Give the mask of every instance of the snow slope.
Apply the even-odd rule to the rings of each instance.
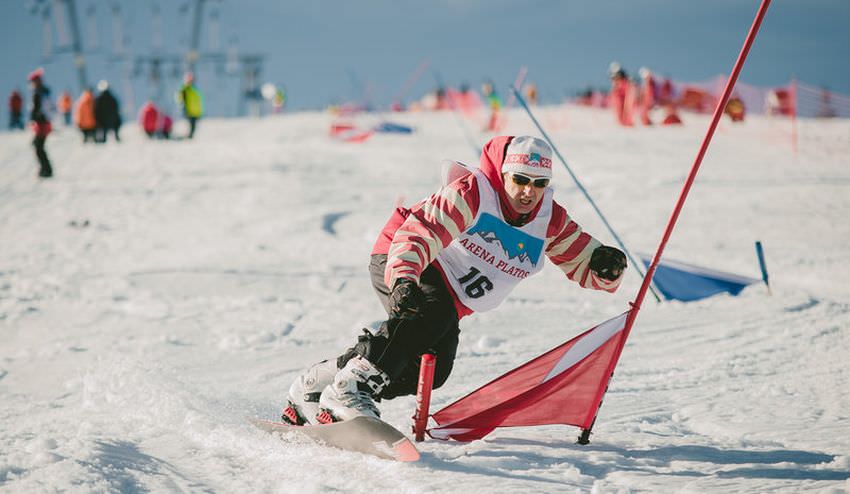
[[[418,127],[415,135],[377,135],[363,144],[344,144],[328,138],[329,115],[304,113],[260,120],[204,120],[194,141],[147,141],[133,125],[124,128],[124,142],[83,146],[76,132],[61,129],[47,141],[57,177],[39,183],[29,135],[0,133],[0,491],[7,492],[511,492],[845,492],[850,490],[850,267],[850,121],[801,121],[798,155],[791,153],[788,122],[753,118],[740,125],[721,124],[666,253],[667,257],[750,276],[759,276],[752,242],[764,242],[774,295],[762,285],[751,286],[738,297],[720,296],[689,304],[645,302],[601,410],[590,446],[574,445],[578,430],[567,426],[502,429],[472,444],[424,442],[421,463],[401,464],[330,450],[293,437],[283,441],[249,427],[244,416],[276,417],[291,379],[306,365],[342,352],[364,325],[383,317],[366,272],[371,244],[397,201],[413,202],[438,188],[441,159],[478,162],[469,141],[483,144],[488,136],[450,114],[393,115],[393,121]],[[689,115],[684,128],[616,128],[607,112],[550,106],[539,110],[540,119],[631,250],[653,252],[709,120]],[[504,372],[627,308],[641,283],[633,268],[617,295],[583,291],[551,266],[522,285],[498,310],[464,319],[454,375],[433,397],[435,410]],[[586,229],[607,243],[613,240],[559,164],[555,172],[556,197]],[[403,431],[410,430],[413,397],[383,402],[384,417]],[[528,118],[513,110],[505,134],[534,133]],[[376,117],[360,117],[362,126],[377,123]]]

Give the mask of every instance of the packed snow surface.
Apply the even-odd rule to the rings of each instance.
[[[150,141],[133,125],[124,126],[122,142],[85,146],[75,130],[61,128],[47,140],[57,176],[40,182],[29,133],[2,133],[0,142],[0,491],[7,492],[596,492],[840,492],[850,490],[850,129],[848,120],[800,120],[795,154],[790,121],[755,117],[737,125],[722,121],[664,256],[751,277],[760,277],[753,243],[764,242],[772,294],[761,284],[751,285],[739,297],[717,296],[690,304],[645,300],[602,406],[589,446],[575,445],[578,429],[566,426],[499,429],[480,442],[464,443],[425,441],[419,463],[402,464],[326,448],[298,438],[269,436],[247,424],[246,416],[277,418],[291,380],[307,365],[342,352],[365,326],[384,317],[366,272],[372,243],[396,203],[410,204],[437,190],[444,158],[477,164],[477,150],[491,136],[479,130],[486,116],[472,122],[447,113],[397,114],[389,120],[417,128],[413,135],[377,134],[363,143],[343,143],[328,136],[332,115],[308,112],[255,120],[201,120],[195,140]],[[537,109],[541,122],[631,251],[654,252],[708,124],[709,117],[686,115],[683,128],[618,128],[604,111],[556,106]],[[503,373],[628,308],[641,282],[633,266],[616,295],[583,290],[550,265],[528,280],[498,309],[464,319],[454,374],[433,396],[434,411]],[[614,241],[563,167],[556,162],[554,196],[586,230],[610,245]],[[382,402],[383,418],[403,431],[410,431],[413,397]],[[504,134],[537,134],[527,116],[514,108]],[[357,117],[360,126],[377,125],[378,116]]]

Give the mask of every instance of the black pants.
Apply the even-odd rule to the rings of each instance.
[[[33,141],[33,144],[35,148],[37,157],[40,165],[39,176],[44,178],[51,177],[53,173],[51,164],[45,150],[46,136],[36,136]]]
[[[22,117],[22,112],[13,112],[10,114],[9,129],[24,129],[24,123]]]
[[[108,127],[110,128],[102,127],[97,127],[95,135],[95,142],[100,143],[105,143],[107,139],[107,135],[110,130],[113,131],[116,142],[120,142],[119,131],[119,127]]]
[[[420,318],[413,320],[400,320],[391,317],[382,323],[377,336],[366,330],[358,339],[357,344],[340,357],[337,363],[340,368],[351,358],[357,355],[363,356],[390,377],[390,382],[377,398],[389,399],[398,396],[416,394],[421,354],[432,353],[436,355],[434,388],[440,387],[447,379],[452,369],[457,350],[459,333],[458,316],[450,293],[436,268],[428,266],[420,277],[420,285],[425,295],[427,305]],[[373,287],[389,315],[389,287],[383,282],[387,259],[387,255],[373,255],[369,266]]]
[[[189,124],[190,127],[188,137],[190,139],[192,139],[194,135],[196,129],[196,125],[198,118],[196,117],[187,117]]]

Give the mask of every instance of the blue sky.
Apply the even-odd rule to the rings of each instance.
[[[613,59],[635,74],[641,65],[679,80],[701,80],[729,72],[760,2],[756,0],[715,0],[708,2],[665,0],[560,0],[449,0],[419,1],[403,0],[286,2],[251,0],[206,0],[205,9],[207,29],[212,11],[219,11],[221,44],[234,41],[241,52],[266,55],[262,80],[286,85],[290,109],[321,108],[329,103],[360,99],[366,86],[378,106],[388,103],[423,59],[450,84],[468,83],[477,89],[485,79],[492,79],[503,93],[521,66],[528,66],[528,80],[536,82],[543,100],[556,101],[584,87],[607,87],[606,69]],[[850,95],[850,0],[774,0],[741,77],[741,81],[763,86],[782,85],[793,76],[811,85],[824,85]],[[151,54],[151,11],[157,4],[163,15],[165,53],[184,54],[190,28],[192,0],[159,1],[77,0],[84,37],[89,33],[87,9],[94,5],[101,51],[88,53],[90,81],[109,78],[121,97],[127,89],[120,81],[124,64],[109,59],[102,46],[111,44],[111,5],[120,6],[131,55]],[[68,87],[76,95],[78,88],[70,54],[58,54],[47,60],[42,58],[42,19],[26,9],[27,1],[0,0],[0,34],[7,49],[0,52],[0,89],[6,95],[14,86],[25,87],[26,72],[42,64],[55,93]],[[239,79],[217,77],[211,65],[198,69],[199,85],[206,95],[210,114],[225,115],[236,112]],[[143,76],[131,80],[137,106],[154,92]],[[435,86],[435,76],[428,71],[413,88],[411,95],[419,95]],[[175,90],[179,80],[168,79],[168,92]],[[202,49],[208,46],[209,28],[202,37]],[[191,7],[180,14],[182,3]]]

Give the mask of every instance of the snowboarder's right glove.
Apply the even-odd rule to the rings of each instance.
[[[597,276],[606,280],[611,281],[618,279],[627,266],[626,257],[624,253],[617,248],[603,245],[596,248],[592,253],[589,267]]]
[[[418,284],[412,280],[407,278],[399,278],[395,282],[389,296],[390,310],[390,315],[395,318],[404,319],[413,319],[419,317],[425,306],[425,296]]]

